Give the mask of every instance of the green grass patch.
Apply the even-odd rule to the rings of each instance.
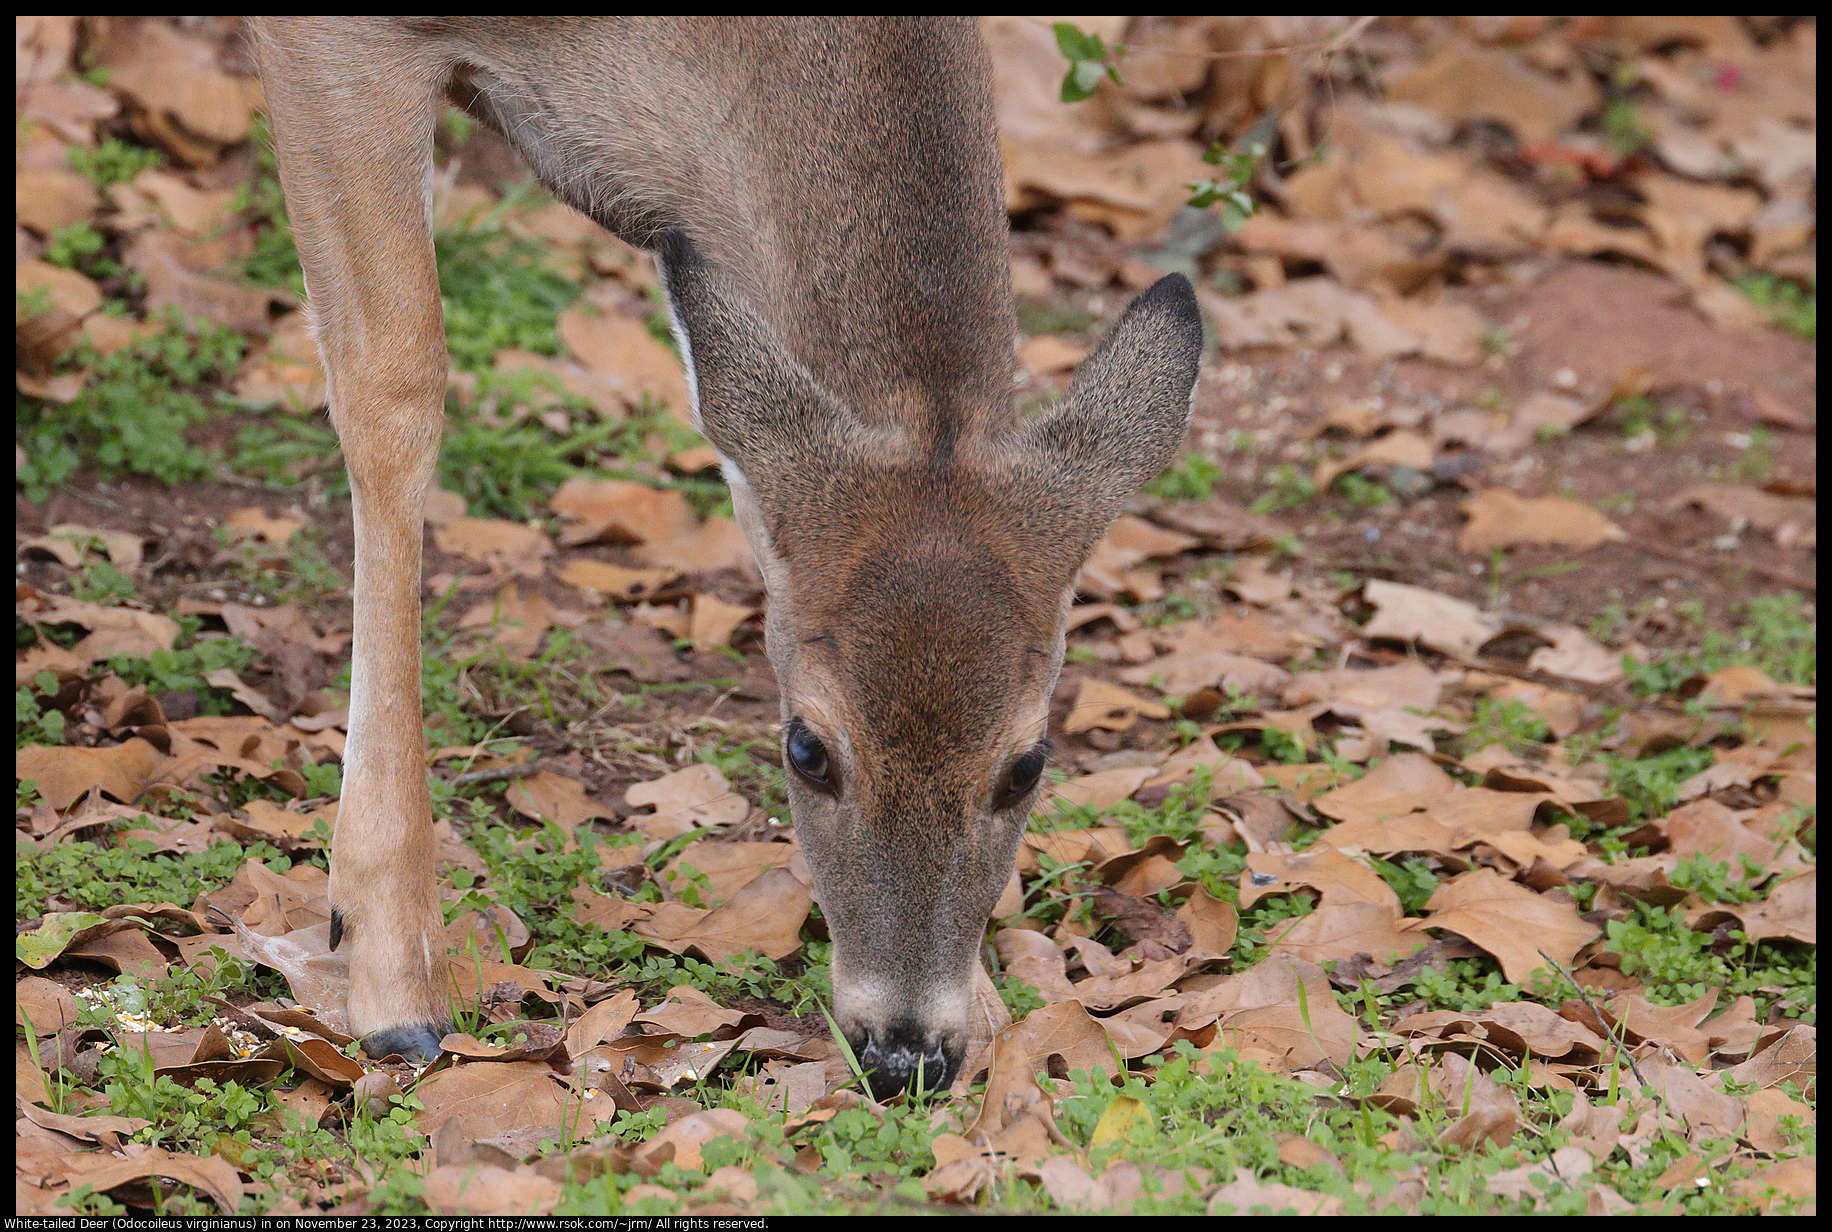
[[[1644,664],[1625,656],[1622,664],[1630,687],[1643,696],[1654,696],[1670,692],[1689,678],[1736,664],[1754,665],[1779,682],[1807,686],[1816,685],[1817,654],[1816,621],[1813,602],[1793,591],[1758,595],[1739,607],[1736,626],[1729,632],[1707,625],[1702,603],[1696,600],[1675,607],[1674,612],[1699,631],[1696,650],[1665,654]]]
[[[1804,286],[1795,281],[1753,272],[1737,280],[1735,284],[1750,301],[1769,312],[1777,326],[1809,342],[1816,342],[1816,281],[1808,281]]]
[[[86,179],[99,192],[115,184],[130,182],[142,172],[157,169],[165,163],[165,155],[159,150],[110,137],[94,147],[71,143],[65,146],[65,160],[72,170]]]
[[[1144,492],[1170,500],[1187,501],[1205,500],[1211,496],[1215,485],[1223,475],[1221,468],[1193,449],[1187,452],[1173,465],[1144,486]]]
[[[39,503],[80,469],[99,479],[137,473],[177,486],[209,479],[219,460],[189,443],[184,433],[208,417],[208,392],[235,372],[246,347],[240,335],[212,325],[190,329],[170,319],[163,330],[105,356],[83,343],[65,361],[90,370],[88,384],[69,405],[61,405],[26,396],[17,399],[19,441],[23,458],[15,477],[28,499]]]
[[[46,847],[18,850],[16,872],[16,919],[27,919],[46,913],[54,899],[81,909],[98,911],[121,903],[160,902],[193,903],[201,890],[226,885],[248,859],[258,859],[282,874],[293,863],[267,844],[220,841],[198,852],[166,852],[146,839],[128,838],[106,842],[64,841]]]
[[[1027,336],[1085,332],[1094,328],[1099,323],[1094,316],[1073,306],[1020,293],[1016,298],[1016,311],[1019,330]]]

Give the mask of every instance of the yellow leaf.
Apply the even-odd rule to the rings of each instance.
[[[1088,1146],[1092,1149],[1127,1140],[1136,1125],[1155,1125],[1155,1119],[1149,1108],[1142,1102],[1124,1094],[1116,1096],[1101,1115],[1093,1131]]]

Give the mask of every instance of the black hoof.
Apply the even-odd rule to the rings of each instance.
[[[408,1024],[373,1032],[361,1040],[362,1050],[372,1058],[382,1061],[394,1055],[415,1065],[425,1065],[438,1058],[442,1051],[440,1044],[443,1037],[453,1029],[450,1024]]]

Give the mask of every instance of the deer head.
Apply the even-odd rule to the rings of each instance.
[[[1076,572],[1131,493],[1164,466],[1184,438],[1198,368],[1202,326],[1189,280],[1173,274],[1138,296],[1056,405],[1025,421],[1005,406],[968,419],[970,431],[949,431],[948,420],[845,405],[791,354],[762,315],[746,305],[679,230],[661,242],[662,268],[702,430],[720,455],[738,518],[759,562],[769,596],[765,644],[782,692],[783,757],[793,818],[833,942],[834,1016],[881,1098],[914,1082],[943,1087],[956,1077],[967,1039],[973,974],[991,910],[1006,882],[1048,758],[1047,712],[1064,653],[1064,619]]]

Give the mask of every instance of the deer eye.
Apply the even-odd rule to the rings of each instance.
[[[1050,750],[1048,744],[1044,743],[1035,747],[1013,763],[1007,774],[1005,783],[995,803],[997,809],[1008,809],[1014,807],[1036,787],[1047,764]]]
[[[833,771],[828,753],[822,743],[798,718],[791,720],[785,731],[786,760],[795,772],[811,785],[819,789],[831,792],[834,788]]]

